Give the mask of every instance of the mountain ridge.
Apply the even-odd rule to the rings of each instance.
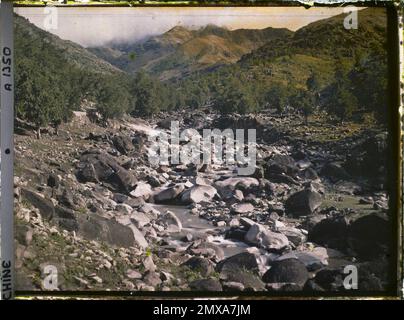
[[[232,30],[214,25],[209,25],[196,29],[189,29],[182,26],[176,26],[162,34],[131,44],[112,45],[111,47],[102,47],[88,48],[96,55],[128,73],[136,72],[142,69],[164,80],[184,77],[195,71],[201,71],[222,65],[232,64],[239,60],[241,56],[252,51],[271,39],[291,36],[293,32],[285,28],[243,29]]]

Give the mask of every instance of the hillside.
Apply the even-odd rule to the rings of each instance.
[[[123,70],[132,73],[142,69],[164,80],[184,77],[196,71],[205,70],[237,62],[243,55],[252,51],[272,39],[288,37],[293,33],[286,29],[267,28],[262,30],[252,30],[242,29],[233,31],[212,25],[196,30],[190,30],[178,25],[161,35],[152,37],[144,41],[131,44],[112,45],[108,47],[89,48],[91,51],[99,57],[108,61]]]
[[[252,92],[255,105],[249,110],[246,106],[246,113],[263,107],[274,100],[279,100],[279,96],[283,95],[287,98],[300,90],[307,91],[307,83],[310,78],[316,78],[318,92],[325,90],[324,99],[332,91],[330,87],[335,82],[336,70],[340,68],[342,80],[346,86],[351,88],[355,85],[363,88],[363,83],[350,83],[351,78],[357,78],[357,74],[361,69],[361,79],[369,84],[373,91],[385,96],[384,87],[377,82],[383,80],[383,75],[387,75],[386,32],[386,15],[383,9],[374,8],[361,10],[358,14],[359,22],[357,30],[346,30],[343,24],[344,14],[314,22],[298,30],[290,36],[274,39],[245,55],[236,63],[219,68],[207,74],[192,76],[180,84],[187,91],[191,87],[196,86],[201,87],[208,86],[212,97],[204,100],[213,101],[218,92],[221,97],[227,91],[241,90]],[[371,80],[371,72],[381,76]],[[367,67],[372,64],[372,71]]]
[[[100,59],[95,55],[81,46],[71,41],[63,40],[57,36],[43,30],[31,23],[25,18],[15,14],[15,44],[17,57],[27,57],[29,54],[33,60],[40,61],[42,60],[38,57],[34,56],[36,53],[32,51],[35,46],[40,47],[40,51],[49,49],[54,51],[58,54],[58,58],[66,60],[71,67],[78,68],[84,71],[108,74],[118,73],[121,71],[104,60]],[[48,65],[49,68],[53,67],[57,68],[57,66]]]

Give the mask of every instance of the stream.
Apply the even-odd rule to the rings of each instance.
[[[244,251],[251,246],[243,242],[223,238],[222,232],[226,230],[226,227],[220,227],[214,226],[211,222],[190,213],[190,209],[184,206],[168,205],[161,205],[153,204],[153,207],[162,213],[166,212],[168,210],[174,213],[182,223],[182,228],[181,232],[175,233],[171,233],[169,239],[165,239],[171,244],[185,249],[190,244],[181,240],[188,234],[192,235],[194,240],[195,239],[203,238],[216,245],[222,249],[224,253],[224,257],[226,258]]]

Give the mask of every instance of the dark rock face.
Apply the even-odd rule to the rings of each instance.
[[[34,191],[25,188],[21,188],[21,194],[22,198],[38,209],[41,215],[44,219],[51,220],[54,215],[55,211],[54,206],[51,200],[44,197]]]
[[[91,151],[82,155],[77,173],[78,180],[82,182],[104,182],[109,184],[118,192],[127,194],[132,190],[136,183],[136,180],[132,174],[121,166],[118,163],[115,158],[105,153],[101,153],[96,151],[92,152]]]
[[[213,279],[199,279],[201,280],[196,280],[190,283],[189,286],[192,289],[196,291],[202,291],[200,292],[207,291],[222,291],[223,289],[221,284],[219,280]]]
[[[286,200],[285,205],[286,213],[296,217],[312,214],[322,203],[322,198],[320,194],[312,190],[306,189],[293,194]]]
[[[303,286],[308,279],[309,278],[309,274],[303,262],[297,259],[292,258],[290,259],[286,259],[274,262],[269,270],[265,273],[263,277],[263,281],[267,283],[294,283]]]
[[[392,227],[386,218],[380,215],[370,214],[356,220],[350,225],[349,232],[349,242],[355,252],[363,259],[373,259],[388,253],[387,249],[391,238]]]
[[[214,270],[213,265],[209,260],[201,257],[193,256],[195,257],[192,257],[184,263],[182,265],[187,267],[192,270],[200,273],[201,275],[206,277],[206,276],[210,275],[213,271]]]

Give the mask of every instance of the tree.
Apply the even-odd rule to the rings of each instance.
[[[144,71],[139,71],[136,75],[132,80],[130,86],[131,101],[130,106],[130,110],[131,114],[147,116],[152,114],[160,110],[162,102],[161,98],[162,92],[162,87],[159,81],[154,79],[147,75]]]
[[[97,104],[96,107],[101,116],[103,121],[106,122],[108,119],[120,117],[129,110],[129,102],[130,97],[128,92],[121,82],[116,80],[120,79],[109,78],[111,79],[103,79],[102,84],[102,90],[99,90],[96,95]]]
[[[305,119],[305,124],[308,124],[308,120],[309,116],[313,113],[315,101],[315,99],[314,95],[310,92],[304,90],[300,90],[291,97],[291,101],[292,105],[300,111],[303,115]]]
[[[242,85],[238,79],[232,78],[223,88],[219,89],[219,93],[215,100],[214,106],[221,112],[224,113],[230,113],[234,112],[239,113],[246,113],[253,112],[257,111],[258,107],[257,101],[248,87]]]
[[[284,110],[287,103],[287,92],[285,87],[281,85],[275,84],[273,84],[265,94],[264,98],[265,104],[269,104],[269,106],[274,107],[279,111],[277,112],[281,112]]]
[[[328,90],[329,93],[328,106],[327,108],[329,112],[337,116],[341,122],[352,117],[352,115],[358,108],[358,102],[356,97],[353,93],[352,84],[349,78],[344,71],[340,63],[335,70],[334,82],[330,86]]]
[[[361,59],[356,62],[352,71],[350,72],[349,77],[352,83],[354,93],[357,98],[358,104],[364,112],[373,113],[377,121],[381,123],[386,123],[388,111],[387,100],[387,62],[385,56],[373,55]]]

